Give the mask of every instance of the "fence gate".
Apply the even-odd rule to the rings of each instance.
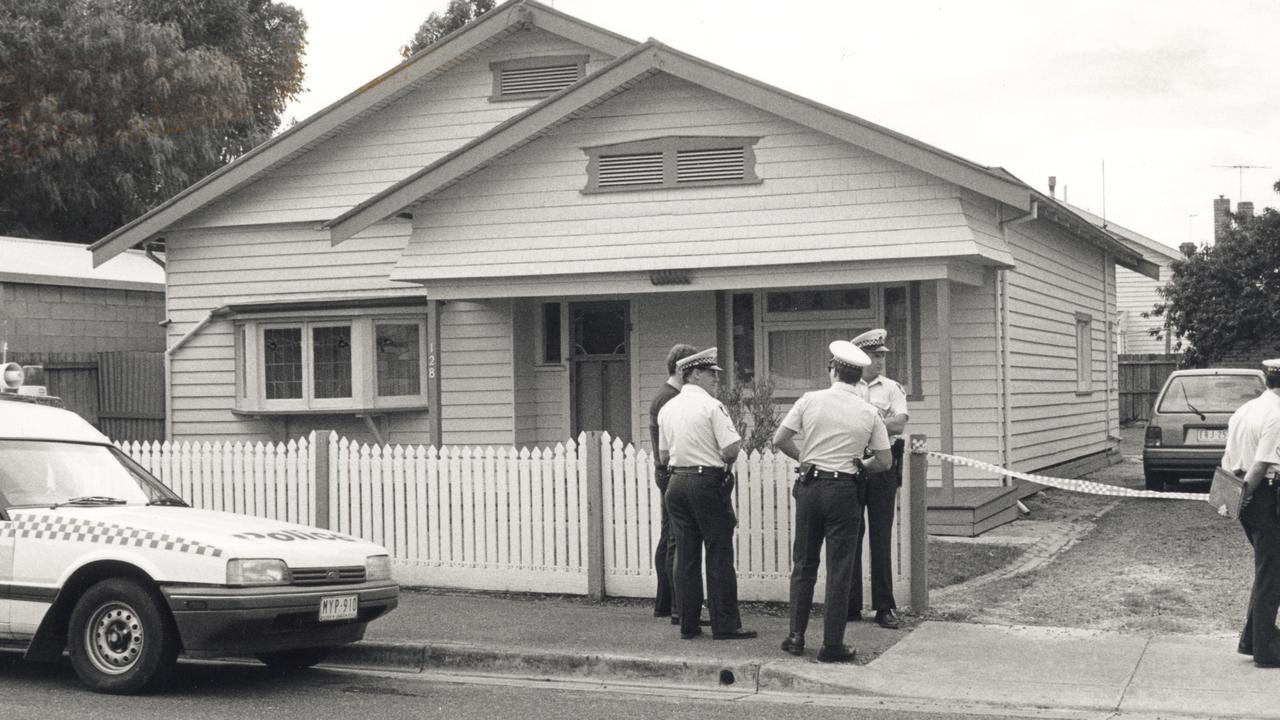
[[[1119,410],[1121,424],[1144,421],[1151,419],[1153,402],[1168,377],[1178,366],[1180,356],[1175,354],[1120,354],[1118,358],[1119,362]]]

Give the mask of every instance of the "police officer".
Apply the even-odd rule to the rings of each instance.
[[[1246,622],[1238,644],[1239,653],[1253,656],[1255,664],[1264,667],[1280,667],[1280,632],[1276,628],[1277,612],[1280,607],[1280,520],[1277,501],[1277,475],[1280,470],[1280,359],[1264,361],[1267,390],[1235,411],[1229,420],[1226,445],[1221,466],[1245,480],[1245,504],[1240,513],[1240,521],[1253,548],[1255,573]]]
[[[684,381],[679,394],[659,411],[659,455],[662,462],[669,465],[671,474],[665,499],[677,545],[674,579],[682,639],[692,639],[701,634],[699,623],[700,608],[704,600],[700,578],[701,556],[705,545],[706,597],[713,639],[742,639],[756,637],[756,632],[742,629],[737,599],[737,583],[732,541],[736,522],[731,499],[733,479],[730,469],[740,450],[741,440],[724,406],[711,395],[718,383],[717,349],[713,347],[683,358],[675,364]]]
[[[666,507],[665,494],[668,488],[669,474],[667,466],[659,460],[659,433],[658,414],[667,402],[677,396],[683,383],[680,373],[676,369],[676,362],[698,351],[694,346],[681,343],[673,346],[666,355],[667,380],[656,393],[649,406],[651,447],[655,464],[654,478],[660,494],[661,508],[660,534],[655,547],[654,564],[657,581],[654,611],[654,617],[672,617],[672,624],[678,624],[678,608],[675,616],[672,611],[679,603],[673,600],[672,588],[673,564],[675,557],[674,537],[670,527],[669,513]]]
[[[888,333],[883,329],[873,329],[854,338],[851,342],[869,355],[871,361],[857,387],[862,397],[878,409],[889,434],[893,461],[892,467],[870,475],[863,486],[866,524],[859,529],[859,538],[854,554],[854,567],[848,611],[848,620],[860,620],[863,601],[862,572],[862,537],[869,534],[871,597],[876,623],[885,628],[896,629],[900,627],[893,590],[893,576],[891,560],[892,526],[898,490],[902,482],[903,433],[908,417],[905,391],[900,384],[883,374],[886,355],[890,350],[884,343]]]
[[[862,512],[859,487],[868,474],[890,468],[892,463],[888,433],[877,409],[859,397],[856,387],[863,369],[872,363],[865,353],[848,341],[836,341],[829,345],[832,357],[827,366],[831,388],[804,394],[789,411],[774,436],[773,443],[782,453],[801,462],[799,478],[793,492],[795,503],[795,529],[790,586],[790,633],[781,646],[785,652],[802,656],[823,541],[827,544],[828,564],[823,642],[817,658],[822,662],[845,662],[853,660],[855,652],[843,643],[855,547],[858,541]],[[873,456],[864,462],[863,453],[870,448]]]

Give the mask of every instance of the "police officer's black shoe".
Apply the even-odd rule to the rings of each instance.
[[[793,632],[789,634],[787,638],[780,644],[783,651],[796,656],[801,656],[804,651],[805,643],[803,634]]]
[[[726,640],[749,639],[757,637],[757,632],[752,630],[746,630],[740,627],[731,631],[718,633],[712,632],[712,638],[718,640]]]
[[[681,638],[685,640],[691,640],[697,638],[703,634],[701,629],[696,629],[692,632],[681,632]]]
[[[819,650],[817,657],[819,662],[830,663],[850,662],[854,660],[855,656],[855,651],[846,645],[831,646],[825,645]]]
[[[893,609],[885,609],[876,612],[875,620],[877,624],[884,628],[891,629],[900,629],[900,621]]]

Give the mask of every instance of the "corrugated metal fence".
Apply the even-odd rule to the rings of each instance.
[[[316,447],[314,436],[286,443],[122,443],[122,449],[197,507],[226,510],[332,528],[385,545],[397,561],[397,579],[406,584],[493,590],[591,594],[593,576],[608,596],[646,597],[654,593],[653,549],[660,530],[660,498],[652,479],[653,462],[647,453],[597,432],[548,448],[405,447],[357,444],[333,435]],[[793,462],[777,452],[753,452],[735,466],[738,478],[734,501],[740,524],[735,536],[740,598],[748,600],[786,601],[791,563]],[[893,558],[899,604],[910,605],[910,483],[901,492],[894,530]],[[601,567],[593,569],[592,527],[599,527]],[[820,573],[817,597],[822,597],[825,577]]]

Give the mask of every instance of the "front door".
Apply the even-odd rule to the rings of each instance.
[[[628,303],[624,301],[609,302],[572,303],[569,307],[570,333],[572,426],[574,438],[582,431],[603,430],[627,443],[631,439],[629,322]]]

